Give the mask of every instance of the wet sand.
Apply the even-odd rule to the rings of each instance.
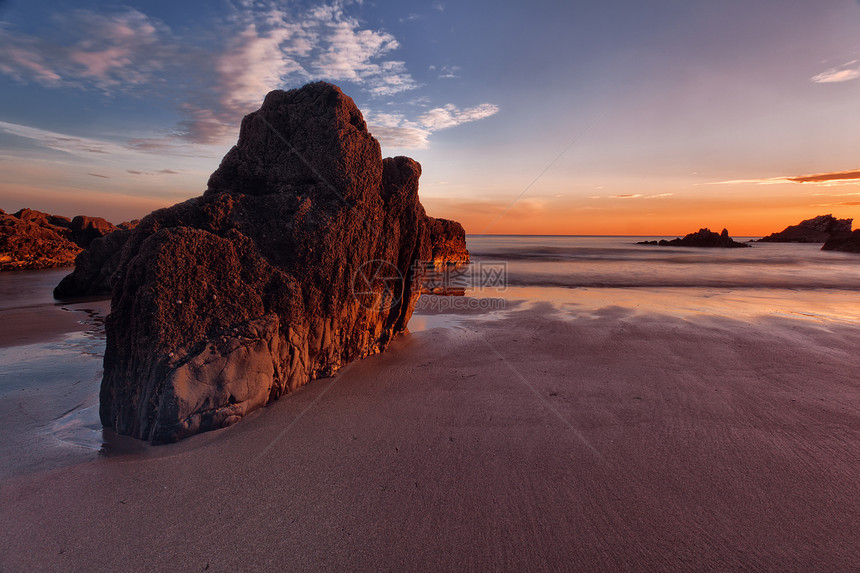
[[[33,344],[61,339],[69,332],[86,330],[87,326],[81,322],[86,317],[76,312],[74,308],[50,305],[27,308],[5,309],[0,310],[0,320],[4,324],[4,328],[0,329],[0,348]]]
[[[147,449],[123,440],[103,454],[84,448],[59,467],[14,473],[0,482],[0,571],[64,570],[69,571],[404,570],[851,571],[860,566],[860,380],[857,375],[860,323],[771,315],[743,318],[705,313],[680,316],[621,305],[579,307],[524,301],[503,314],[434,317],[427,326],[442,326],[400,337],[387,353],[350,365],[333,379],[317,381],[228,429],[197,436],[178,444]]]

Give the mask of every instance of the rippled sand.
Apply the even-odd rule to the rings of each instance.
[[[0,420],[19,420],[25,429],[17,430],[7,422],[4,437],[33,428],[25,425],[29,415],[54,439],[53,446],[37,440],[0,483],[0,570],[852,570],[860,563],[860,325],[848,298],[822,296],[816,305],[791,302],[790,293],[600,289],[509,290],[496,294],[505,309],[421,311],[410,324],[414,332],[397,339],[387,353],[352,364],[332,379],[317,381],[251,416],[240,424],[157,449],[111,439],[102,447],[63,437],[47,404],[61,403],[65,385],[51,383],[27,396],[12,391],[0,403]]]

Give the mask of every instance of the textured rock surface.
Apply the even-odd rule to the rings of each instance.
[[[842,234],[828,239],[822,247],[822,250],[844,251],[847,252],[860,253],[860,229],[858,229],[849,234]]]
[[[70,239],[70,221],[66,218],[28,209],[23,209],[13,214],[0,214],[0,270],[33,269],[57,267],[71,265],[81,248]]]
[[[102,423],[120,433],[160,443],[232,424],[254,410],[313,379],[331,375],[347,362],[381,351],[407,323],[418,295],[413,270],[433,256],[428,219],[418,199],[419,164],[405,156],[382,160],[379,147],[352,100],[331,84],[315,83],[289,92],[271,91],[260,110],[244,117],[238,143],[224,158],[203,196],[148,215],[128,236],[114,280],[112,310],[107,320],[105,371],[99,400]]]
[[[86,249],[94,240],[102,237],[118,229],[114,225],[102,218],[98,217],[77,216],[72,219],[70,226],[70,239],[81,247]]]
[[[116,229],[112,224],[101,218],[79,216],[72,219],[29,209],[22,209],[12,215],[0,211],[0,270],[29,269],[46,268],[71,265],[82,248],[88,247],[93,240],[109,233]]]
[[[122,249],[131,234],[131,230],[119,229],[92,241],[87,249],[78,254],[75,260],[75,270],[65,277],[53,291],[53,296],[58,299],[65,299],[77,297],[100,296],[110,295],[112,291],[112,278],[119,265]]]
[[[811,243],[822,243],[833,237],[845,236],[851,234],[853,219],[837,219],[830,214],[816,217],[788,227],[782,231],[762,238],[760,242],[788,242]]]
[[[749,247],[748,244],[733,241],[729,235],[727,230],[723,229],[721,233],[716,233],[704,228],[695,233],[691,233],[682,238],[678,238],[671,240],[649,241],[638,243],[641,244],[657,244],[661,246],[702,247],[709,248],[738,248]]]
[[[469,254],[466,248],[465,231],[461,224],[455,221],[438,218],[430,218],[428,227],[432,249],[431,257],[433,263],[450,263],[461,264],[470,262]]]

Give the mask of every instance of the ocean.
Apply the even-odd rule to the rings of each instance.
[[[707,315],[754,321],[769,315],[816,321],[860,324],[860,255],[821,251],[817,244],[754,243],[745,249],[698,249],[634,244],[661,237],[590,236],[469,236],[467,241],[473,263],[442,278],[465,295],[452,297],[422,296],[409,327],[414,332],[490,318],[495,314],[551,307],[560,315],[628,316],[632,314],[669,314],[691,320]],[[106,301],[58,305],[50,292],[67,270],[0,272],[0,314],[6,330],[20,328],[14,321],[43,311],[71,313],[83,327],[53,339],[0,348],[0,399],[5,437],[0,446],[5,463],[2,474],[13,474],[92,454],[104,446],[97,416],[97,401],[104,348],[103,318],[108,309]]]

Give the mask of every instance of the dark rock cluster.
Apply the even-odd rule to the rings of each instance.
[[[106,322],[107,342],[99,410],[103,424],[116,432],[159,443],[230,425],[256,409],[314,379],[329,376],[350,361],[382,351],[410,319],[419,290],[417,272],[423,262],[468,261],[463,228],[457,223],[427,217],[417,195],[421,165],[406,157],[382,159],[378,142],[373,138],[353,100],[329,83],[314,83],[295,90],[269,92],[261,108],[243,119],[238,143],[225,156],[202,196],[150,214],[125,238],[113,280],[112,311]]]
[[[860,229],[858,229],[849,234],[842,234],[829,238],[822,247],[822,250],[835,251],[840,251],[856,253],[860,253]]]
[[[60,300],[81,297],[93,297],[110,295],[112,291],[113,276],[118,266],[123,246],[131,234],[131,228],[121,228],[93,240],[87,249],[78,254],[75,260],[75,270],[65,277],[53,291],[53,297]]]
[[[814,217],[788,227],[782,231],[763,237],[759,241],[766,242],[824,243],[830,239],[851,235],[853,219],[837,219],[831,214]]]
[[[0,211],[0,270],[35,269],[68,266],[74,262],[77,255],[95,240],[118,229],[103,218],[78,216],[72,219],[29,209],[22,209],[11,215]]]
[[[683,238],[678,238],[671,240],[649,241],[643,241],[636,244],[643,244],[665,246],[695,247],[716,248],[740,248],[749,247],[748,244],[736,242],[729,235],[727,230],[723,229],[721,233],[713,232],[706,228],[702,228],[697,232],[688,234]]]

